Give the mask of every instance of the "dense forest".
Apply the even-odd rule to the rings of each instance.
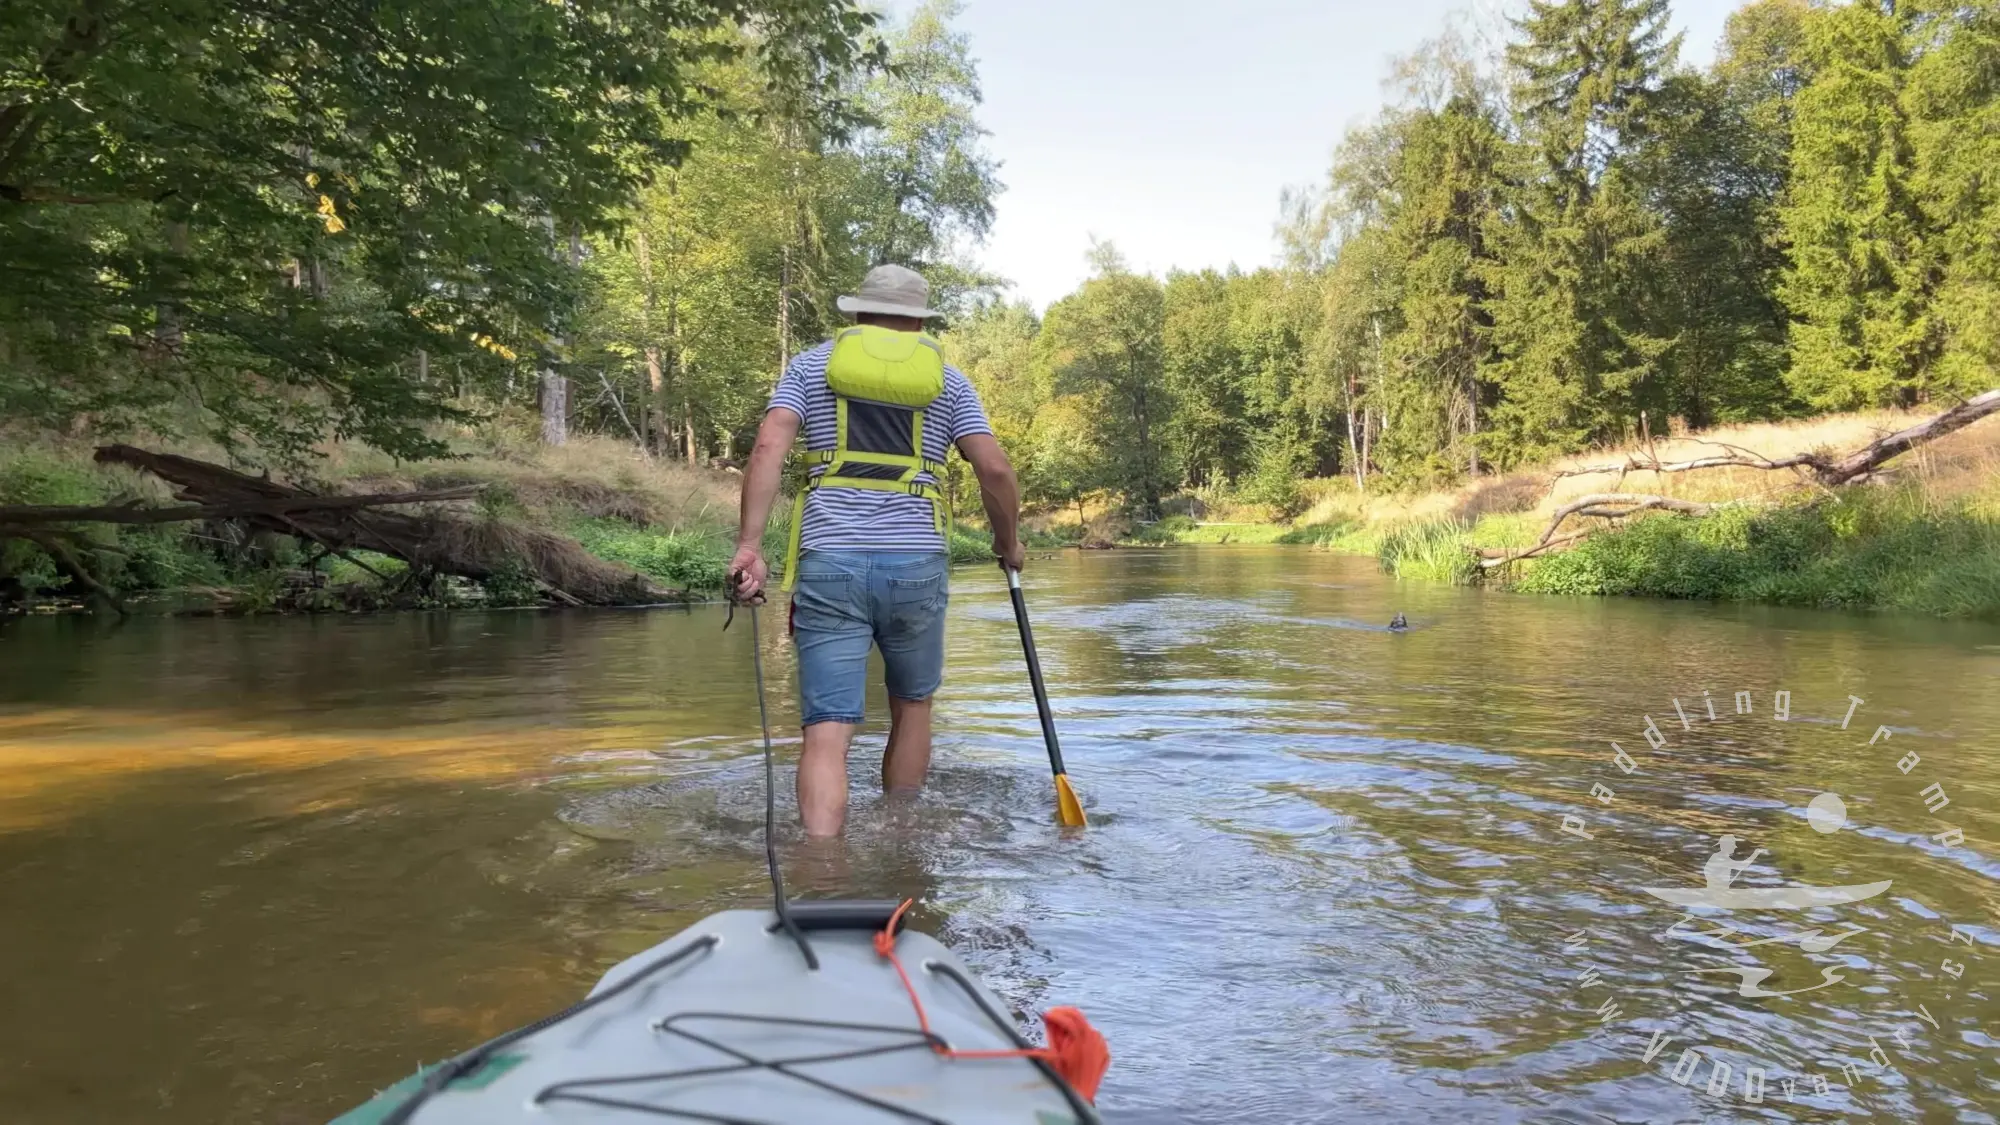
[[[534,420],[549,444],[582,430],[621,436],[659,457],[709,461],[742,455],[783,359],[839,323],[831,299],[881,260],[924,269],[949,314],[939,331],[983,394],[1034,503],[1055,507],[1111,496],[1143,519],[1183,489],[1294,509],[1305,477],[1344,475],[1361,487],[1447,482],[1614,440],[1808,412],[1947,399],[1994,385],[2000,338],[2000,2],[1754,0],[1732,16],[1712,66],[1684,66],[1665,0],[1533,0],[1493,44],[1448,32],[1397,64],[1388,105],[1340,143],[1325,181],[1277,208],[1282,259],[1256,271],[1134,273],[1110,243],[1089,248],[1090,279],[1038,315],[976,264],[1005,174],[984,149],[974,45],[953,28],[954,0],[927,0],[899,20],[816,0],[547,5],[536,0],[441,0],[437,3],[19,0],[0,13],[0,414],[11,424],[96,433],[202,434],[262,464],[300,461],[327,438],[365,442],[408,458],[438,454],[437,423],[498,416]]]
[[[1447,33],[1397,65],[1394,102],[1342,142],[1323,186],[1287,198],[1280,227],[1286,264],[1261,270],[1134,276],[1108,247],[1094,249],[1095,276],[1036,321],[1025,308],[991,304],[954,327],[953,338],[1025,460],[1031,494],[1054,502],[1097,487],[1116,491],[1147,512],[1176,487],[1219,487],[1284,509],[1297,503],[1300,478],[1345,472],[1357,483],[1436,484],[1591,446],[1710,425],[1957,396],[2000,384],[2000,18],[2000,3],[1754,1],[1732,15],[1714,64],[1703,72],[1680,65],[1666,0],[1535,0],[1492,51]]]

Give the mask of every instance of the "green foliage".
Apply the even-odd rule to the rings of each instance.
[[[1673,66],[1679,39],[1665,40],[1666,0],[1536,0],[1507,56],[1523,74],[1513,93],[1526,143],[1518,151],[1506,207],[1512,219],[1496,228],[1493,373],[1503,395],[1495,414],[1503,460],[1570,452],[1593,440],[1621,437],[1637,413],[1663,403],[1659,360],[1669,342],[1646,314],[1648,287],[1664,246],[1660,216],[1649,207],[1638,155],[1655,125],[1664,76]]]
[[[1252,375],[1232,333],[1231,288],[1242,288],[1242,277],[1209,271],[1169,274],[1163,293],[1163,371],[1177,403],[1167,433],[1190,486],[1232,483],[1246,471],[1256,425],[1247,406]]]
[[[1780,292],[1794,313],[1792,389],[1815,407],[1834,409],[1909,403],[1921,392],[1975,393],[1991,386],[2000,343],[2000,194],[1990,173],[2000,155],[2000,6],[1988,0],[1967,4],[1842,5],[1815,12],[1807,24],[1804,48],[1814,78],[1795,97],[1790,193],[1782,218],[1793,255]]]
[[[1045,449],[1048,432],[1036,433],[1049,399],[1046,389],[1038,384],[1031,366],[1032,347],[1040,326],[1031,308],[1023,302],[975,304],[966,314],[955,318],[950,329],[938,335],[947,357],[971,382],[986,410],[997,440],[1008,453],[1025,492],[1038,501],[1065,504],[1073,501],[1071,465],[1066,463],[1059,439]],[[975,511],[980,503],[976,478],[954,461],[951,478],[954,506],[959,511]]]
[[[393,581],[407,571],[407,565],[402,560],[370,551],[346,551],[347,557],[332,557],[321,565],[330,583],[334,585],[367,586],[378,582],[376,574]]]
[[[1658,516],[1592,537],[1572,550],[1537,561],[1518,586],[1534,592],[1755,601],[1824,608],[1901,610],[1943,617],[2000,618],[2000,525],[1966,506],[1928,507],[1912,492],[1852,494],[1768,510],[1729,509],[1707,517]]]
[[[727,585],[727,569],[732,552],[728,543],[719,535],[694,531],[666,531],[637,527],[619,520],[588,520],[574,525],[570,530],[587,550],[601,558],[625,564],[659,581],[688,590],[721,590]]]
[[[1136,545],[1199,544],[1222,545],[1266,544],[1300,542],[1286,526],[1268,523],[1197,523],[1188,517],[1173,515],[1152,523],[1135,527],[1122,541]]]
[[[865,38],[873,19],[844,0],[657,0],[641,5],[557,5],[538,0],[445,0],[413,6],[350,0],[279,0],[252,8],[206,0],[109,7],[52,0],[19,0],[0,19],[0,341],[0,411],[55,424],[87,413],[101,430],[174,420],[177,408],[194,408],[200,428],[229,445],[251,439],[277,457],[299,458],[322,436],[356,438],[403,455],[439,452],[424,424],[462,416],[451,391],[468,381],[493,386],[509,372],[508,356],[554,351],[575,306],[571,239],[605,230],[640,186],[687,147],[672,125],[701,107],[700,62],[726,56],[749,57],[773,87],[834,116],[843,76],[877,61]]]
[[[519,560],[509,560],[509,564],[480,583],[486,605],[498,608],[531,606],[539,603],[539,589],[530,569]]]
[[[1098,244],[1092,252],[1097,273],[1074,294],[1051,305],[1035,343],[1035,361],[1056,398],[1074,399],[1078,416],[1089,421],[1089,449],[1096,455],[1084,476],[1088,483],[1117,489],[1133,504],[1140,519],[1157,517],[1163,497],[1178,479],[1166,441],[1174,407],[1163,364],[1164,291],[1156,279],[1132,273],[1110,244]]]
[[[982,562],[993,562],[996,557],[993,553],[991,535],[985,531],[954,523],[947,532],[947,545],[951,563],[955,565]]]
[[[1646,404],[1651,432],[1660,433],[1671,416],[1695,428],[1785,414],[1793,400],[1782,379],[1786,354],[1786,312],[1776,293],[1786,259],[1776,238],[1777,206],[1786,189],[1786,155],[1790,137],[1789,93],[1801,83],[1802,24],[1807,10],[1801,0],[1761,0],[1732,16],[1721,56],[1709,77],[1683,72],[1665,83],[1654,120],[1654,141],[1639,152],[1635,175],[1649,187],[1666,235],[1646,297],[1649,319],[1670,343],[1659,355],[1660,394]]]
[[[1358,522],[1347,521],[1299,525],[1285,531],[1274,541],[1282,544],[1307,546],[1353,554],[1373,554],[1379,543],[1379,536]]]
[[[928,0],[887,31],[885,68],[871,74],[827,72],[822,97],[855,113],[845,116],[772,84],[756,60],[731,56],[698,69],[710,103],[681,122],[677,135],[690,148],[684,159],[663,168],[614,228],[589,241],[582,273],[584,300],[571,362],[571,381],[590,394],[570,422],[637,438],[657,451],[696,460],[705,455],[740,456],[760,420],[780,361],[846,321],[833,302],[877,262],[895,261],[924,271],[938,307],[964,314],[992,281],[964,263],[963,251],[990,228],[998,186],[975,114],[980,92],[967,41],[950,27],[957,5]]]
[[[1916,187],[1924,202],[1929,241],[1939,263],[1931,304],[1940,339],[1936,365],[1925,375],[1925,385],[1960,393],[1973,393],[1990,387],[2000,366],[2000,178],[1993,174],[2000,165],[2000,2],[1948,4],[1934,1],[1917,6],[1927,16],[1915,38],[1920,48],[1903,95],[1911,117]]]
[[[994,222],[999,172],[985,144],[975,46],[957,28],[959,0],[920,0],[883,27],[849,0],[663,0],[613,7],[506,0],[389,7],[352,0],[242,7],[192,0],[123,9],[23,0],[0,13],[0,421],[217,439],[249,461],[302,460],[326,436],[371,443],[400,457],[438,454],[452,424],[483,418],[488,431],[578,428],[620,435],[676,459],[741,458],[784,359],[845,321],[833,301],[877,261],[900,260],[928,272],[948,353],[978,388],[1031,506],[1083,532],[1091,504],[1177,542],[1249,533],[1155,522],[1178,491],[1297,516],[1313,477],[1342,476],[1359,492],[1437,485],[1614,440],[1837,406],[1914,403],[1988,389],[2000,362],[2000,1],[1851,4],[1751,0],[1732,16],[1712,67],[1682,67],[1664,0],[1531,0],[1497,56],[1448,33],[1398,62],[1389,104],[1340,143],[1324,184],[1284,200],[1281,267],[1141,275],[1097,244],[1090,278],[1044,313],[1000,300],[972,254]],[[225,580],[280,564],[157,529],[93,532],[121,589]],[[717,583],[719,538],[594,527],[595,545],[676,584]],[[1402,529],[1387,544],[1398,566],[1459,577],[1447,539],[1522,533],[1486,520],[1469,531]],[[20,496],[105,498],[107,479],[12,459],[0,466]],[[1333,522],[1284,534],[1349,550],[1375,534]],[[60,584],[39,549],[13,542],[0,564]],[[498,486],[480,501],[494,518],[523,519],[532,506]],[[947,480],[960,513],[979,509],[973,474],[954,463]],[[774,561],[784,549],[781,505],[765,540]]]
[[[1185,536],[1195,531],[1197,526],[1194,520],[1186,516],[1170,515],[1155,521],[1134,527],[1126,537],[1127,541],[1143,544],[1168,544],[1182,541]]]
[[[867,85],[861,101],[873,124],[858,137],[859,181],[865,193],[858,201],[859,243],[869,262],[895,262],[928,272],[940,308],[959,310],[973,292],[990,287],[990,279],[956,266],[947,256],[961,242],[983,240],[994,219],[994,198],[999,192],[995,163],[981,148],[985,131],[974,117],[982,96],[968,38],[949,26],[963,10],[958,0],[921,0],[891,38],[891,66]]]
[[[101,503],[106,499],[106,483],[103,477],[75,461],[31,448],[0,460],[0,505],[89,505]]]
[[[1799,319],[1793,330],[1792,388],[1807,402],[1825,410],[1891,404],[1915,379],[1928,358],[1930,330],[1921,296],[1930,263],[1920,244],[1924,225],[1910,182],[1912,171],[1907,119],[1899,95],[1908,67],[1904,44],[1906,16],[1870,3],[1824,10],[1808,23],[1807,52],[1816,77],[1796,98],[1790,197],[1782,214],[1794,257],[1781,292]]]
[[[1077,545],[1085,538],[1086,528],[1081,524],[1061,524],[1042,529],[1024,527],[1021,531],[1021,540],[1027,548],[1035,550],[1057,549]]]

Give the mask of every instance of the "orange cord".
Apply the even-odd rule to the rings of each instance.
[[[1096,1091],[1109,1064],[1108,1046],[1100,1033],[1090,1025],[1081,1011],[1072,1007],[1056,1007],[1042,1014],[1050,1045],[1043,1048],[965,1051],[952,1049],[933,1038],[920,997],[894,950],[897,926],[915,900],[905,899],[882,930],[874,936],[874,949],[894,967],[911,1001],[922,1033],[932,1040],[935,1053],[953,1059],[1029,1058],[1044,1061],[1059,1073],[1086,1101],[1094,1102]]]

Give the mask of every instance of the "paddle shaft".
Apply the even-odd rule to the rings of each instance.
[[[1007,573],[1011,598],[1029,672],[1040,721],[1053,771],[1058,775],[1066,774],[1039,661],[1031,630],[1018,572],[1010,569]]]

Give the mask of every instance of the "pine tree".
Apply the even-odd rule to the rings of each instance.
[[[1503,457],[1524,457],[1565,451],[1624,432],[1641,410],[1664,402],[1658,360],[1668,343],[1647,331],[1647,290],[1664,239],[1627,165],[1648,139],[1664,73],[1673,66],[1680,39],[1666,37],[1667,0],[1533,0],[1529,16],[1515,23],[1525,39],[1508,47],[1508,58],[1520,75],[1513,94],[1523,134],[1514,171],[1518,183],[1503,205],[1508,221],[1495,231],[1500,264],[1492,273],[1496,376],[1505,397],[1496,414]]]
[[[1673,343],[1662,356],[1666,414],[1696,428],[1783,413],[1794,404],[1783,380],[1788,320],[1775,292],[1788,258],[1778,231],[1778,207],[1786,188],[1792,97],[1805,81],[1804,26],[1811,12],[1804,0],[1760,0],[1730,16],[1719,61],[1708,76],[1685,71],[1669,79],[1655,119],[1654,142],[1643,149],[1639,176],[1666,228],[1666,241],[1652,295],[1655,332]]]
[[[1910,115],[1916,181],[1938,264],[1933,311],[1939,336],[1937,364],[1924,380],[1927,388],[1966,395],[2000,384],[2000,151],[2000,0],[1928,0],[1911,6],[1921,15],[1919,49],[1905,89],[1905,104]]]
[[[1808,24],[1807,50],[1816,74],[1796,98],[1789,193],[1782,215],[1793,260],[1780,291],[1794,319],[1789,384],[1800,398],[1820,409],[1848,409],[1910,401],[1938,353],[1938,333],[1929,308],[1936,264],[1914,185],[1910,126],[1901,98],[1909,67],[1904,38],[1911,14],[1872,0],[1819,11]]]
[[[1380,456],[1392,475],[1403,479],[1427,480],[1480,471],[1476,440],[1489,394],[1482,371],[1488,357],[1490,330],[1486,276],[1493,266],[1487,244],[1504,144],[1492,111],[1468,93],[1460,93],[1435,112],[1421,114],[1404,125],[1396,172],[1397,192],[1385,215],[1391,252],[1403,260],[1397,330],[1389,340],[1381,402],[1391,423],[1383,430]]]

